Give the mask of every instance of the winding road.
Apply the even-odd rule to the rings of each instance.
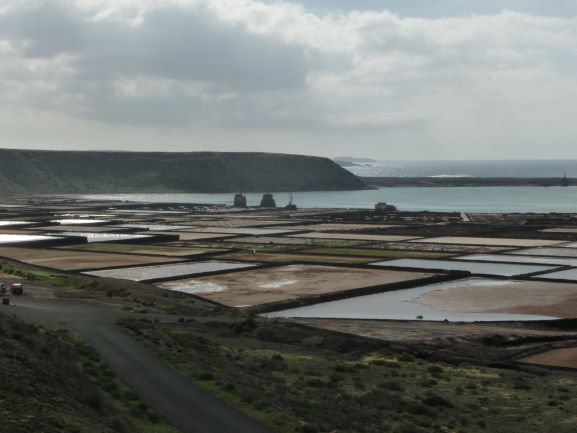
[[[137,343],[132,337],[116,324],[117,320],[132,314],[86,300],[56,299],[38,300],[27,298],[14,299],[14,305],[0,308],[0,312],[15,315],[27,321],[42,325],[61,327],[80,334],[95,348],[103,359],[127,385],[171,424],[183,433],[274,433],[271,429],[234,408],[180,374]],[[174,316],[157,316],[161,320],[176,320]]]

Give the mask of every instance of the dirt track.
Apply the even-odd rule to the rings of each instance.
[[[39,301],[24,297],[14,300],[15,307],[0,307],[0,312],[14,314],[26,320],[40,324],[65,328],[81,334],[93,346],[116,373],[141,397],[183,433],[274,433],[269,428],[250,418],[182,376],[155,356],[140,346],[122,329],[116,325],[117,320],[128,315],[128,313],[86,301],[57,299]],[[150,316],[162,320],[175,320],[174,316]]]

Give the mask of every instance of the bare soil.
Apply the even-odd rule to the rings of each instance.
[[[343,233],[334,233],[314,232],[309,233],[290,235],[292,237],[304,238],[323,239],[331,239],[335,240],[337,239],[354,240],[377,241],[405,241],[409,240],[416,239],[415,237],[406,236],[390,235],[371,235],[365,234]]]
[[[220,291],[197,294],[202,297],[227,306],[252,306],[348,290],[402,282],[428,277],[430,274],[414,272],[348,268],[312,265],[288,265],[285,266],[204,277],[170,282],[170,286],[193,284],[208,284],[212,287],[218,287]]]
[[[273,253],[258,253],[254,254],[245,252],[239,252],[219,256],[220,259],[233,260],[280,263],[301,262],[326,263],[351,264],[361,264],[373,262],[375,258],[361,257],[340,256],[324,255],[293,254]]]
[[[343,333],[389,341],[437,341],[458,338],[478,338],[486,336],[503,335],[521,337],[525,336],[554,338],[568,335],[577,337],[577,331],[563,331],[544,329],[532,329],[523,324],[464,323],[445,322],[391,321],[367,320],[323,319],[310,319],[291,319],[291,321],[315,327]]]
[[[549,316],[561,318],[572,318],[577,317],[577,284],[530,281],[517,281],[505,286],[499,285],[495,286],[490,284],[486,286],[464,286],[426,293],[413,301],[431,308],[443,311],[469,313],[499,313]]]
[[[90,252],[72,251],[53,249],[40,249],[24,248],[4,247],[0,249],[0,257],[4,257],[10,259],[34,265],[61,270],[76,270],[99,269],[116,266],[122,266],[177,262],[182,260],[173,258],[150,256],[144,256],[124,254],[94,253]]]
[[[562,241],[556,240],[524,239],[489,238],[442,236],[444,237],[439,237],[423,239],[419,239],[418,242],[427,243],[453,244],[476,245],[501,246],[533,247],[558,244]]]
[[[553,350],[547,352],[541,353],[520,359],[520,361],[527,363],[541,365],[557,367],[577,368],[577,347],[573,347],[569,348],[565,348]]]

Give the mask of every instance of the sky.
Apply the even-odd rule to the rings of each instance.
[[[308,0],[1,0],[0,5],[0,147],[30,149],[177,151],[261,151],[330,156],[346,155],[379,159],[577,159],[577,0]]]

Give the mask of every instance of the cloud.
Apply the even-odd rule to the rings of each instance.
[[[107,125],[144,125],[148,128],[238,130],[259,131],[259,139],[274,142],[275,135],[298,129],[313,143],[323,143],[325,154],[336,135],[363,142],[368,153],[393,151],[392,146],[382,148],[381,143],[404,144],[418,154],[436,145],[449,155],[462,151],[503,152],[500,136],[506,139],[512,154],[547,137],[545,125],[562,147],[566,149],[577,128],[569,118],[577,107],[577,19],[504,11],[488,15],[470,15],[436,18],[400,16],[388,10],[336,10],[313,13],[305,6],[285,1],[265,2],[254,0],[28,0],[10,0],[0,6],[0,103],[13,114],[34,112],[64,116]]]

